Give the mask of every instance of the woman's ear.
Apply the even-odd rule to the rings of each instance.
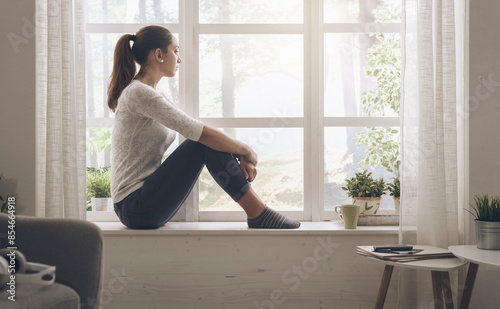
[[[159,62],[163,63],[163,59],[162,52],[160,48],[157,48],[154,53],[155,53],[155,60],[157,60]]]

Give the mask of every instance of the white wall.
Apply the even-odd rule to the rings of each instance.
[[[500,1],[475,1],[471,0],[470,4],[469,85],[469,95],[474,98],[470,101],[469,135],[470,143],[469,153],[470,167],[470,194],[471,202],[475,194],[489,193],[491,195],[500,195],[500,67],[500,42],[498,33],[500,29]],[[471,302],[471,308],[497,308],[500,301],[500,295],[497,288],[500,284],[500,270],[484,266],[480,265]],[[481,76],[487,79],[489,75],[498,85],[489,89],[482,82],[478,80]],[[472,224],[471,234],[472,244],[475,242]]]
[[[6,178],[7,183],[0,183],[0,193],[3,197],[13,195],[17,197],[16,206],[18,214],[35,215],[35,43],[33,21],[35,10],[35,1],[1,0],[0,5],[0,36],[1,40],[0,49],[0,92],[1,96],[0,111],[0,175]],[[18,35],[22,43],[16,47],[9,42],[8,35],[9,35]]]

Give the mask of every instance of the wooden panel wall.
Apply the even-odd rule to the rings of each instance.
[[[105,236],[105,270],[101,308],[132,309],[142,308],[203,309],[235,308],[239,309],[272,308],[307,309],[346,308],[373,308],[383,270],[383,264],[355,255],[355,245],[397,242],[397,235],[372,236],[360,235],[347,235],[337,236],[325,234],[321,235],[281,236],[164,236]],[[397,273],[396,268],[386,302],[386,308],[394,308],[396,303]]]

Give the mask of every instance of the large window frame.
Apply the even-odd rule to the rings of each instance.
[[[278,126],[282,128],[303,128],[304,207],[302,211],[281,211],[285,214],[297,220],[306,221],[339,220],[338,216],[332,211],[324,210],[324,129],[328,127],[364,127],[381,126],[400,127],[400,117],[324,117],[324,82],[323,78],[324,50],[324,34],[335,33],[401,33],[401,23],[325,23],[323,16],[324,0],[303,0],[304,14],[302,24],[198,24],[199,0],[179,0],[179,23],[155,23],[179,34],[180,51],[183,62],[182,68],[179,72],[179,106],[188,114],[207,124],[220,128],[270,128]],[[304,90],[303,117],[221,118],[199,118],[199,52],[198,48],[199,36],[205,34],[299,34],[303,36],[304,71]],[[172,221],[245,221],[246,217],[244,211],[199,211],[199,184],[197,184],[179,212]],[[134,33],[147,24],[119,24],[87,23],[85,27],[86,33]],[[88,212],[88,219],[94,221],[119,221],[114,212]],[[112,127],[113,118],[87,118],[87,128]],[[180,143],[184,139],[180,136]],[[274,119],[279,121],[269,121]]]

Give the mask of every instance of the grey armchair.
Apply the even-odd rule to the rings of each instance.
[[[100,291],[103,273],[103,240],[101,230],[94,224],[85,220],[20,216],[16,216],[15,230],[17,250],[24,254],[28,262],[34,262],[56,266],[56,279],[51,291],[46,291],[45,295],[40,295],[38,300],[31,296],[21,300],[21,293],[16,298],[17,308],[75,308],[72,303],[83,309],[95,309],[99,308]],[[0,248],[7,248],[6,238],[8,219],[7,214],[0,214]],[[20,306],[24,300],[26,306]],[[1,309],[6,307],[0,303]]]

